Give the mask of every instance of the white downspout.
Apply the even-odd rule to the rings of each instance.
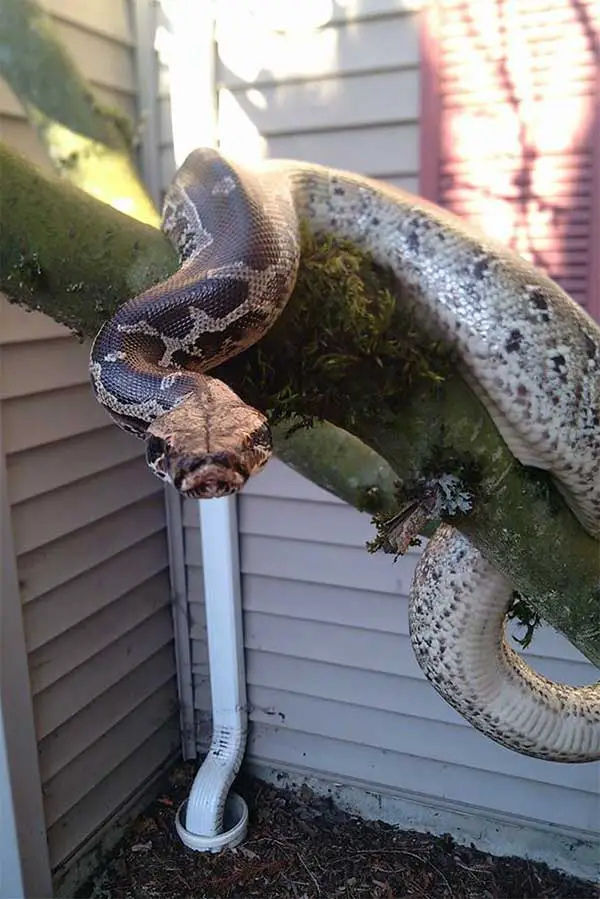
[[[247,730],[247,711],[238,542],[238,527],[235,496],[220,499],[199,501],[198,506],[201,530],[202,554],[211,691],[213,731],[210,749],[195,778],[187,801],[178,810],[176,822],[177,831],[184,844],[199,851],[217,851],[227,846],[235,846],[244,839],[247,831],[248,809],[243,799],[229,790],[242,762],[245,750]],[[182,821],[185,809],[185,827]]]
[[[200,528],[211,689],[213,734],[209,750],[195,778],[188,798],[177,811],[176,830],[184,845],[198,851],[216,851],[239,844],[247,833],[248,810],[244,799],[229,790],[246,752],[247,715],[236,499],[228,497],[197,502]],[[162,10],[168,20],[168,27],[156,34],[157,50],[169,68],[172,124],[175,163],[178,167],[193,148],[216,145],[215,13],[213,0],[162,0]]]

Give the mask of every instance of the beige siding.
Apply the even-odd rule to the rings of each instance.
[[[245,0],[218,0],[215,32],[217,128],[219,144],[226,153],[247,159],[264,155],[304,159],[349,168],[416,190],[418,173],[418,112],[419,90],[417,12],[422,4],[416,0],[366,0],[336,5],[328,23],[314,20],[298,6],[296,26],[272,3],[264,14]],[[168,65],[162,63],[159,75],[158,108],[160,141],[161,181],[163,191],[173,174],[174,163],[170,113]],[[158,28],[167,24],[159,0],[154,1]]]
[[[164,31],[168,31],[169,25],[168,19],[163,9],[161,0],[152,0],[152,7],[158,46],[157,59],[157,81],[156,108],[158,136],[159,177],[161,197],[173,175],[175,170],[174,146],[171,122],[170,81],[168,58],[159,36]]]
[[[357,170],[370,175],[389,178],[414,189],[418,172],[418,124],[419,76],[416,3],[353,3],[338,7],[335,15],[326,22],[311,18],[311,9],[297,8],[296,17],[286,21],[285,13],[273,7],[262,15],[248,3],[223,0],[219,4],[216,32],[217,48],[218,134],[222,148],[232,155],[293,157]]]
[[[82,344],[45,316],[26,313],[0,297],[0,414],[10,516],[20,590],[51,863],[55,871],[169,759],[179,747],[176,685],[163,491],[143,463],[141,443],[115,428],[92,397],[87,371],[89,340]],[[129,0],[42,0],[54,17],[58,32],[101,100],[136,116],[134,41]],[[0,138],[49,168],[48,161],[16,98],[5,84],[0,82]]]

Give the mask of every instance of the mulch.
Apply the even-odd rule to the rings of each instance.
[[[314,899],[402,899],[535,899],[599,899],[599,888],[540,864],[516,858],[496,857],[476,849],[457,845],[450,836],[436,837],[398,829],[380,822],[363,820],[336,809],[330,800],[317,797],[304,786],[297,793],[279,789],[258,780],[245,777],[235,785],[251,809],[248,839],[239,847],[216,854],[191,852],[182,845],[174,829],[174,815],[180,803],[187,797],[194,773],[193,764],[181,764],[170,773],[166,791],[131,826],[101,875],[78,894],[81,899],[214,899],[234,897],[241,899]]]

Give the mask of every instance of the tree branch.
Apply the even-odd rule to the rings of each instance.
[[[564,633],[588,658],[600,666],[600,623],[599,546],[581,528],[545,475],[523,469],[508,450],[482,405],[452,370],[452,361],[442,348],[429,344],[406,312],[388,275],[351,247],[330,241],[319,243],[304,239],[303,263],[296,290],[279,322],[259,344],[215,371],[247,401],[267,410],[274,425],[276,454],[304,474],[358,508],[392,515],[421,480],[444,472],[458,475],[475,502],[469,514],[451,518],[512,580],[514,586],[547,621]],[[91,336],[124,300],[168,275],[176,265],[174,254],[160,232],[131,220],[67,185],[50,180],[11,151],[1,149],[0,164],[4,193],[0,232],[0,288],[14,301],[46,312],[83,335]],[[300,429],[288,438],[288,423],[313,417],[327,419],[308,431]]]
[[[2,185],[2,207],[0,219],[0,290],[26,307],[44,312],[81,335],[94,336],[105,321],[126,299],[168,276],[177,268],[178,259],[170,243],[158,229],[140,222],[95,199],[69,183],[50,178],[16,152],[0,143],[0,181]]]
[[[102,107],[57,36],[51,17],[32,0],[3,0],[0,4],[0,73],[20,100],[57,170],[75,184],[106,203],[147,223],[158,224],[158,213],[135,168],[131,153],[132,126],[121,112]]]

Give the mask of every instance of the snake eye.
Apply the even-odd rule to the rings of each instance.
[[[259,446],[271,446],[272,440],[271,432],[269,424],[265,423],[255,430],[246,438],[247,446],[251,448]]]

